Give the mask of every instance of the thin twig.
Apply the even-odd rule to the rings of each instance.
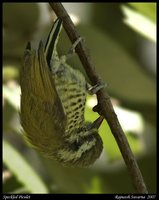
[[[98,106],[98,108],[107,121],[118,145],[122,155],[132,179],[132,182],[136,190],[136,192],[144,194],[148,193],[148,192],[141,173],[135,158],[132,152],[126,137],[118,120],[117,116],[114,111],[109,95],[107,93],[106,89],[101,89],[101,90],[97,92]],[[100,77],[97,73],[86,48],[84,45],[84,43],[80,42],[77,46],[76,48],[76,52],[78,55],[92,84],[92,85],[101,84],[103,83]],[[52,8],[58,17],[62,19],[63,21],[63,25],[66,32],[72,43],[73,43],[79,38],[79,34],[77,32],[72,21],[61,3],[49,3]]]

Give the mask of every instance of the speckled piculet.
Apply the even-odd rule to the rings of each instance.
[[[41,41],[39,44],[38,50],[32,50],[29,42],[24,54],[24,60],[20,76],[21,94],[21,108],[20,113],[21,123],[25,133],[24,134],[28,141],[34,148],[43,153],[43,155],[51,159],[57,160],[57,161],[66,166],[81,167],[86,167],[94,163],[101,153],[103,148],[102,141],[97,130],[103,119],[100,117],[93,123],[85,122],[84,115],[87,91],[87,84],[85,78],[81,72],[70,67],[66,62],[67,56],[59,57],[56,48],[57,43],[62,23],[61,19],[57,19],[54,24],[49,34],[45,47]]]

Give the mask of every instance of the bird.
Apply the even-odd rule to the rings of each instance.
[[[86,103],[86,98],[88,90],[87,87],[87,82],[83,74],[78,70],[73,68],[67,64],[67,58],[70,57],[66,55],[59,57],[57,50],[57,45],[62,25],[62,20],[58,17],[52,27],[49,34],[45,46],[41,40],[39,43],[38,49],[32,49],[30,41],[28,44],[24,52],[23,63],[20,74],[21,97],[20,114],[20,118],[21,124],[24,130],[24,136],[34,149],[42,153],[47,158],[55,160],[64,166],[69,167],[88,167],[94,163],[100,156],[103,149],[103,143],[98,131],[98,129],[104,118],[101,116],[93,122],[94,123],[85,121],[84,114]],[[80,38],[75,44],[72,49],[74,52],[75,46],[80,42]]]

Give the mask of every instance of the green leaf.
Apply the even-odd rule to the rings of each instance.
[[[152,3],[148,2],[150,3],[127,3],[132,7],[136,9],[136,10],[150,19],[154,22],[156,23],[156,3]]]
[[[85,188],[87,194],[101,194],[102,193],[101,186],[102,185],[101,180],[99,176],[94,176],[93,178],[92,176],[91,185],[90,183],[89,188],[87,185],[86,190]]]
[[[6,165],[12,172],[17,178],[19,181],[23,183],[26,188],[26,190],[30,191],[32,193],[48,193],[48,189],[47,188],[36,172],[31,167],[18,151],[9,143],[5,140],[3,142],[3,160]]]
[[[12,87],[12,88],[7,85],[3,85],[3,93],[4,99],[5,97],[7,101],[17,110],[19,109],[20,105],[20,86],[18,85],[14,85],[14,87]]]
[[[139,12],[129,8],[126,6],[121,6],[122,10],[126,18],[125,17],[124,22],[137,32],[141,34],[154,42],[156,42],[156,24],[148,17]]]
[[[9,80],[15,78],[17,78],[19,74],[18,69],[16,66],[9,65],[5,65],[4,67],[3,65],[3,81]]]

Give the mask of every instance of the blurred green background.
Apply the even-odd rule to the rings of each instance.
[[[156,193],[156,34],[156,3],[64,3],[64,5],[74,21],[81,36],[85,37],[85,42],[98,72],[106,83],[108,92],[112,98],[113,105],[133,151],[135,155],[149,192],[150,193]],[[48,32],[55,18],[55,15],[47,3],[3,3],[3,193],[109,193],[135,193],[128,171],[124,163],[117,145],[112,135],[108,125],[105,121],[99,130],[104,144],[104,149],[101,156],[94,165],[87,169],[65,168],[55,162],[44,158],[37,152],[30,148],[24,139],[22,133],[22,128],[19,121],[20,99],[19,73],[22,63],[23,54],[27,41],[32,41],[36,47],[41,38],[45,41]],[[93,112],[92,108],[96,103],[95,97],[88,96],[85,114],[86,120],[93,121],[98,117],[98,114]],[[63,29],[62,31],[58,47],[61,55],[66,54],[72,45]],[[72,67],[77,68],[85,74],[77,55],[68,60]]]

